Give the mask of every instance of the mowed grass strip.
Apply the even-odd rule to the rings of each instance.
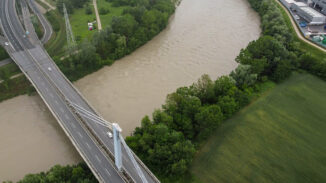
[[[256,101],[244,109],[232,118],[224,123],[200,150],[195,159],[192,166],[191,171],[194,175],[194,182],[239,182],[262,183],[266,182],[285,183],[317,183],[326,182],[326,82],[307,74],[294,74],[291,78],[267,92]]]

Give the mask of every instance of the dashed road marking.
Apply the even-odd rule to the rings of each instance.
[[[105,170],[110,177],[111,175],[107,169],[105,167]]]
[[[98,162],[102,162],[101,161],[97,155],[95,155],[96,158]]]
[[[86,144],[88,148],[88,149],[92,150],[91,149],[90,145],[86,142]]]
[[[82,138],[83,138],[82,134],[79,132],[78,131],[78,135]]]

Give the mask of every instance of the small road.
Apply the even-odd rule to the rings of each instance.
[[[96,16],[98,26],[98,30],[102,30],[102,27],[100,17],[98,11],[97,4],[97,0],[93,0],[93,3]]]
[[[299,38],[300,39],[305,42],[315,47],[324,52],[326,52],[326,50],[323,48],[313,43],[305,38],[300,31],[297,26],[297,25],[293,19],[292,15],[291,15],[286,7],[284,7],[284,6],[279,0],[275,0],[285,11],[289,17],[291,21],[292,26],[293,26],[296,33]]]
[[[41,41],[43,44],[47,43],[50,39],[52,35],[53,31],[51,24],[50,24],[44,16],[39,10],[36,6],[35,1],[33,0],[27,0],[28,4],[36,16],[37,16],[41,23],[43,28],[44,28],[44,34],[41,40]]]
[[[0,67],[4,66],[10,63],[12,63],[12,59],[10,58],[6,58],[8,59],[5,59],[1,61],[0,62]]]
[[[56,8],[56,7],[52,5],[45,0],[39,0],[42,2],[47,5],[50,9],[47,10],[55,10]]]

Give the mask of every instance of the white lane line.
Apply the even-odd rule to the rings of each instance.
[[[82,134],[79,132],[78,131],[78,135],[82,138],[83,138]]]
[[[105,170],[110,177],[111,175],[107,169],[105,167]]]
[[[102,162],[101,161],[97,155],[95,155],[96,158],[98,162]]]
[[[89,150],[91,150],[91,149],[90,145],[86,142],[86,144]]]
[[[75,124],[73,123],[71,123],[74,129],[75,128],[76,128]]]

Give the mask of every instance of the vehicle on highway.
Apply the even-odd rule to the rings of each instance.
[[[108,137],[110,138],[114,137],[113,136],[111,132],[107,132]]]
[[[47,68],[49,69],[47,70],[52,71],[52,68],[50,67]]]
[[[10,44],[7,42],[5,42],[5,45],[8,46]]]

